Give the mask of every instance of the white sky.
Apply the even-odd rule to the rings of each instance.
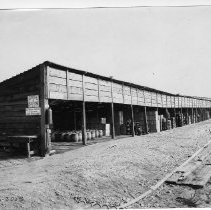
[[[0,81],[26,70],[46,60],[54,62],[71,67],[77,68],[104,75],[131,82],[174,93],[203,96],[211,97],[211,84],[210,80],[211,76],[211,6],[200,6],[196,7],[150,7],[128,8],[85,9],[53,10],[17,11],[0,11]]]

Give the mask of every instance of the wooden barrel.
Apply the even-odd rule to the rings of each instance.
[[[102,137],[103,135],[103,130],[99,130],[99,137]]]
[[[82,140],[82,133],[80,132],[78,132],[78,141],[81,142]]]
[[[87,140],[91,140],[91,132],[88,131],[87,134]]]
[[[95,136],[95,131],[93,129],[91,132],[91,139],[95,139],[96,135]]]
[[[79,140],[78,135],[77,133],[72,133],[71,136],[71,140],[74,142],[78,142],[78,138]]]
[[[54,132],[55,137],[55,141],[61,141],[61,132],[57,131]]]
[[[60,139],[62,139],[60,140],[64,142],[66,139],[67,132],[62,132],[61,135]]]
[[[72,136],[71,138],[72,132],[68,132],[66,136],[66,141],[71,142],[72,140]]]
[[[99,132],[100,131],[96,130],[95,131],[96,138],[100,137],[99,136]]]

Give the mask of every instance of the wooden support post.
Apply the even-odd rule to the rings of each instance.
[[[147,116],[147,112],[146,101],[145,96],[145,92],[143,89],[144,101],[144,105],[145,103],[144,110],[144,114],[145,128],[145,133],[148,134],[149,132],[148,120]]]
[[[27,147],[27,157],[30,158],[31,157],[30,150],[30,141],[28,141],[26,145]]]
[[[69,94],[69,85],[70,87],[69,82],[69,72],[67,69],[66,74],[66,83],[67,95],[67,99],[68,101],[70,97]]]
[[[198,121],[198,113],[197,106],[195,111],[196,113],[196,124]]]
[[[211,108],[209,108],[209,115],[211,119]]]
[[[86,105],[84,100],[82,103],[82,141],[83,145],[86,145],[87,141],[86,128],[86,106],[85,108]]]
[[[192,120],[192,123],[194,123],[194,111],[192,106],[192,118],[191,116]]]
[[[87,141],[86,126],[86,110],[85,95],[85,88],[84,75],[82,75],[82,84],[83,94],[82,109],[82,144],[85,145],[86,145]]]
[[[176,119],[176,108],[174,108],[174,116]]]
[[[148,107],[144,106],[144,113],[145,127],[145,131],[147,135],[149,132],[148,122],[147,113],[147,108]]]
[[[200,106],[198,110],[199,112],[199,122],[203,121],[201,119],[201,110]]]
[[[43,156],[44,156],[50,152],[51,139],[49,133],[49,126],[50,125],[46,124],[46,112],[49,107],[48,100],[48,73],[47,68],[45,64],[42,64],[40,67],[40,79],[41,83],[40,94],[40,105],[41,109],[40,126],[41,129],[40,134],[41,134],[40,137],[41,137],[40,142],[40,155]]]
[[[189,114],[188,109],[187,107],[186,120],[187,126],[189,123]]]
[[[131,113],[132,127],[132,136],[134,137],[135,136],[135,132],[134,128],[135,126],[134,122],[134,118],[133,105],[131,105]]]
[[[115,139],[115,123],[114,114],[114,110],[113,95],[113,85],[112,76],[111,79],[111,121],[112,119],[111,126],[111,130],[112,132],[111,133],[112,139]]]
[[[204,121],[204,108],[201,108],[201,120]]]
[[[181,106],[181,125],[182,127],[184,123],[182,122],[184,122],[183,117],[183,110]]]
[[[132,126],[131,124],[132,128],[132,136],[134,137],[135,136],[134,123],[134,118],[133,105],[132,91],[131,87],[130,87],[131,101],[131,122]]]
[[[112,101],[111,106],[111,121],[112,119],[111,125],[111,129],[112,133],[111,131],[112,139],[115,139],[115,128],[114,124],[115,126],[114,117],[114,105]]]

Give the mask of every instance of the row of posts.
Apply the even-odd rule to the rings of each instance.
[[[87,140],[86,131],[86,109],[85,96],[84,75],[82,77],[83,89],[83,93],[82,112],[82,141],[83,145],[86,145]],[[112,88],[113,83],[111,83],[111,96],[112,100],[111,105],[111,136],[113,140],[115,137],[115,129],[114,116],[114,112],[113,93],[113,86]],[[131,106],[130,104],[131,110],[131,120],[132,134],[133,138],[135,136],[134,121],[134,114],[132,102],[132,92],[131,95]],[[148,107],[144,106],[144,115],[145,133],[147,134],[149,133],[149,129],[147,115],[147,108]],[[192,119],[194,116],[194,108],[192,108]],[[176,110],[174,107],[174,115],[176,118]],[[186,108],[181,108],[181,114],[183,114],[183,109],[185,109]],[[198,115],[198,111],[196,107],[196,115]],[[187,107],[187,114],[189,109]],[[157,110],[158,112],[158,108],[157,106]],[[206,108],[203,110],[207,110]],[[202,112],[202,109],[200,109],[201,110]],[[193,118],[192,121],[193,123]],[[202,120],[204,120],[203,118]]]
[[[83,107],[82,118],[82,141],[83,145],[86,145],[87,140],[86,133],[86,104],[84,100],[82,105]],[[114,104],[112,101],[111,106],[111,135],[112,139],[115,139],[115,132],[114,113]],[[131,109],[131,126],[132,132],[131,132],[133,137],[135,136],[135,132],[134,125],[135,125],[134,120],[134,114],[133,107],[132,103],[130,107]],[[148,134],[149,132],[149,128],[147,116],[147,108],[148,107],[144,106],[144,115],[145,133]],[[203,111],[208,111],[208,109],[204,108],[205,109],[199,108],[195,108],[195,115],[198,116],[200,109],[200,117],[199,121],[201,121],[205,120],[205,117],[203,117]],[[193,117],[194,119],[194,108],[191,109],[192,120],[191,118],[192,123],[194,122]],[[179,111],[183,116],[185,109],[185,108],[181,108]],[[176,117],[176,109],[174,109],[174,117]],[[188,114],[190,110],[187,107],[187,113],[185,114]],[[158,107],[157,110],[158,112]],[[166,109],[167,111],[167,108]]]

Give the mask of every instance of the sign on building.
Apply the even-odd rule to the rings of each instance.
[[[26,116],[32,116],[37,115],[41,115],[41,108],[39,107],[35,108],[26,108]]]
[[[32,96],[28,96],[28,108],[26,108],[26,116],[28,116],[41,115],[41,108],[39,106],[39,95],[30,95]]]
[[[30,95],[32,96],[28,96],[28,108],[35,108],[39,107],[39,95]]]

